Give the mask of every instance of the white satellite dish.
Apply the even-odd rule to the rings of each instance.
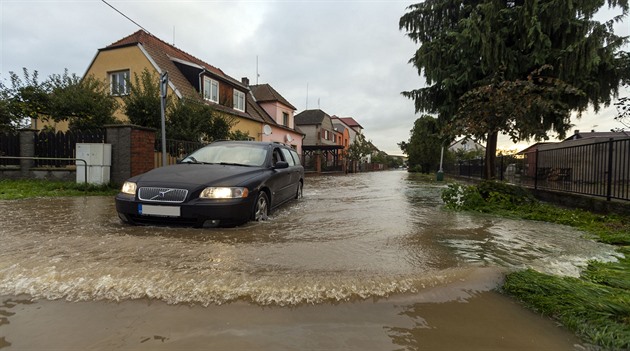
[[[287,142],[291,142],[293,139],[291,135],[289,134],[286,135],[286,140]]]
[[[271,135],[272,133],[272,128],[267,124],[266,123],[263,127],[263,134],[267,136]]]

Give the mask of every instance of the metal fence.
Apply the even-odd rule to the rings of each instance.
[[[499,156],[496,162],[496,178],[513,184],[540,189],[545,189],[589,195],[630,201],[630,139],[616,140],[611,139],[606,141],[542,150],[537,149],[521,155]],[[484,178],[484,160],[471,160],[448,165],[444,169],[445,173],[474,178]]]
[[[19,137],[19,133],[0,133],[0,156],[20,157]],[[19,159],[0,159],[0,166],[16,166],[20,164]]]
[[[169,165],[174,164],[180,159],[191,153],[196,150],[206,145],[206,144],[199,142],[167,139],[166,142],[167,164]],[[156,169],[157,168],[162,166],[162,143],[161,138],[156,138],[155,143],[154,165]]]
[[[35,156],[45,158],[62,158],[71,159],[76,156],[76,143],[104,143],[106,134],[104,129],[95,129],[97,130],[57,132],[46,132],[42,131],[34,134],[34,138]],[[74,164],[73,160],[40,160],[35,160],[34,167],[63,167]]]
[[[39,158],[72,159],[76,156],[76,143],[103,143],[105,140],[105,130],[99,129],[98,130],[84,131],[52,132],[39,132],[33,134],[34,155]],[[19,133],[2,133],[0,136],[0,156],[20,157],[20,138]],[[64,167],[68,165],[74,165],[74,161],[70,160],[35,159],[34,167]],[[19,159],[0,159],[0,166],[13,166],[21,164]]]

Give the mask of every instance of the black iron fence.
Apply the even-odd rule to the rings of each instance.
[[[610,199],[630,200],[630,139],[616,140],[610,140],[563,147],[551,146],[545,146],[520,155],[498,156],[496,163],[496,178],[518,185],[540,189],[554,190],[603,197]],[[445,173],[474,178],[484,178],[484,160],[470,160],[444,166]]]
[[[167,164],[175,164],[177,160],[181,159],[187,155],[200,148],[206,145],[205,143],[191,141],[187,141],[167,139],[166,142]],[[162,166],[162,142],[160,138],[156,138],[155,143],[155,149],[154,164],[156,168]]]
[[[20,157],[19,137],[19,133],[0,133],[0,156]],[[19,159],[0,159],[0,166],[18,166],[20,163]]]
[[[64,167],[68,165],[74,165],[74,161],[70,160],[56,160],[59,159],[73,159],[76,155],[76,143],[101,143],[105,142],[105,130],[99,129],[98,130],[84,131],[52,132],[37,132],[33,134],[34,155],[39,158],[34,161],[34,167]],[[0,136],[0,156],[20,157],[20,140],[19,133],[2,133]],[[0,166],[20,165],[19,159],[0,159]],[[49,159],[54,158],[55,160]]]

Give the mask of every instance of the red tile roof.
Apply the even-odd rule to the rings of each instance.
[[[353,128],[358,127],[362,129],[364,128],[355,120],[351,117],[337,117],[338,119],[342,121],[347,125]]]
[[[250,85],[250,89],[258,102],[279,102],[292,109],[295,110],[297,109],[291,104],[279,93],[272,87],[268,84],[262,84],[258,85]]]
[[[142,30],[138,31],[109,45],[98,51],[112,50],[127,46],[140,45],[155,63],[160,71],[164,71],[168,72],[169,80],[177,89],[176,93],[180,94],[187,97],[199,97],[199,92],[195,88],[186,78],[175,64],[174,60],[191,63],[201,67],[210,73],[231,83],[232,85],[240,87],[246,91],[246,87],[239,81],[227,75],[221,70],[170,44]],[[215,109],[228,113],[262,122],[266,122],[266,118],[257,113],[244,113],[219,104],[210,103]]]
[[[113,43],[102,50],[110,50],[132,45],[141,45],[153,60],[160,70],[169,72],[169,78],[181,93],[186,96],[194,96],[199,94],[196,89],[192,86],[176,66],[173,59],[191,63],[201,67],[212,74],[224,79],[237,86],[244,87],[241,82],[227,75],[221,70],[186,52],[142,30],[139,30],[134,33]]]
[[[203,67],[207,70],[219,75],[225,76],[224,72],[219,69],[172,45],[167,43],[160,39],[142,30],[138,30],[138,31],[124,38],[117,41],[106,47],[108,49],[116,48],[122,46],[139,43],[147,47],[158,49],[163,52],[168,56],[191,62]]]

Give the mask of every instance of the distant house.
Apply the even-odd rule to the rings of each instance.
[[[607,175],[607,169],[601,165],[606,164],[610,150],[608,146],[608,141],[626,140],[630,139],[630,134],[622,132],[597,132],[593,131],[584,133],[576,130],[574,134],[560,142],[552,142],[536,143],[518,153],[526,156],[527,175],[533,177],[537,171],[539,177],[559,178],[565,180],[577,181],[589,178],[605,179]],[[618,155],[626,155],[630,157],[628,150],[612,150]],[[612,167],[616,167],[616,163],[613,159]],[[613,169],[614,174],[618,171]],[[627,175],[622,179],[627,179]]]
[[[573,135],[563,140],[562,143],[565,143],[574,140],[588,140],[592,141],[599,140],[599,141],[613,139],[625,139],[630,138],[630,133],[626,132],[612,132],[614,131],[606,132],[596,132],[593,130],[589,132],[582,132],[579,130],[575,130]]]
[[[315,146],[326,145],[337,145],[336,140],[333,139],[334,127],[330,115],[319,109],[315,109],[313,110],[306,110],[301,112],[295,116],[295,123],[305,135],[303,145]]]
[[[295,123],[298,128],[305,135],[302,148],[305,159],[305,163],[308,167],[311,162],[320,162],[315,155],[323,155],[324,166],[337,168],[342,166],[341,162],[343,145],[338,144],[339,133],[335,129],[331,116],[319,109],[307,110],[301,112],[295,116]],[[317,164],[313,165],[319,172],[322,169],[317,169]]]
[[[350,132],[351,128],[348,127],[333,117],[332,121],[334,130],[337,134],[337,144],[343,146],[344,153],[347,152],[350,145]]]
[[[302,152],[302,140],[304,135],[297,127],[295,123],[294,114],[296,108],[289,102],[269,84],[262,84],[258,85],[248,85],[256,102],[272,120],[272,123],[268,123],[271,133],[266,133],[263,129],[262,141],[272,141],[284,143],[290,145],[296,149],[300,155]],[[243,81],[247,86],[250,82],[245,77]]]
[[[448,148],[449,150],[454,152],[461,151],[467,152],[468,151],[477,150],[481,150],[481,151],[485,150],[485,146],[469,138],[463,138],[461,139],[456,141],[451,144]]]
[[[363,132],[363,128],[354,118],[350,117],[340,117],[334,116],[332,117],[337,123],[341,123],[344,125],[348,128],[349,138],[349,144],[353,143],[357,134],[362,134]]]

